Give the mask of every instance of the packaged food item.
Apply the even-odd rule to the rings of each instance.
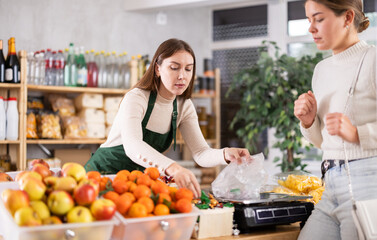
[[[38,116],[37,120],[38,124],[38,134],[40,138],[57,139],[62,139],[61,129],[60,124],[60,117],[56,114],[47,112],[43,112]]]
[[[66,97],[54,94],[50,94],[52,95],[49,95],[49,99],[53,111],[58,113],[60,117],[73,116],[75,115],[75,109],[74,104],[72,99],[66,98]]]
[[[103,108],[103,95],[101,94],[84,93],[75,98],[75,104],[78,109],[87,108]]]
[[[124,97],[107,97],[105,98],[104,99],[104,109],[106,112],[113,111],[117,111],[121,102],[123,98]]]
[[[105,138],[105,134],[106,130],[105,130],[106,128],[104,123],[87,123],[88,130],[87,133],[87,137],[90,138]]]
[[[27,112],[26,137],[29,139],[38,139],[37,128],[37,123],[35,111],[34,111],[30,109]]]
[[[27,108],[30,109],[44,109],[43,98],[44,97],[34,97],[28,96],[27,104]]]
[[[86,124],[80,117],[76,116],[70,116],[68,117],[64,117],[63,120],[63,125],[64,137],[65,139],[74,138],[83,138],[87,137],[87,126]]]
[[[105,115],[104,111],[100,109],[90,108],[82,108],[78,115],[87,123],[100,123],[104,124],[105,122]]]

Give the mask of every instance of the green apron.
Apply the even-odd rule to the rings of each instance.
[[[143,171],[145,168],[142,166],[137,164],[129,158],[126,154],[122,145],[111,147],[101,147],[94,153],[90,159],[85,165],[86,171],[98,171],[102,174],[115,174],[119,171],[125,169],[130,171],[134,170],[138,170]],[[151,131],[146,128],[148,122],[155,104],[157,93],[151,91],[148,103],[148,107],[145,115],[142,122],[143,140],[145,142],[159,152],[162,153],[168,149],[174,138],[174,151],[176,144],[176,124],[178,112],[177,111],[177,102],[175,98],[173,105],[173,111],[170,131],[168,133],[162,134]]]

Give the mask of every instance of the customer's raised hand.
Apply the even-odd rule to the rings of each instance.
[[[294,102],[294,115],[300,120],[303,127],[308,128],[312,125],[315,119],[317,112],[317,103],[314,94],[309,90],[308,92],[300,95],[298,99]]]
[[[327,132],[331,135],[336,135],[340,137],[344,140],[348,142],[355,143],[359,143],[358,131],[356,127],[352,125],[352,124],[348,117],[345,115],[341,113],[330,113],[326,115],[326,123],[325,121]]]

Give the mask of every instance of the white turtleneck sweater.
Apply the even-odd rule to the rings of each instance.
[[[120,105],[107,139],[105,143],[100,146],[102,148],[123,145],[126,155],[134,162],[144,167],[157,167],[162,173],[175,161],[160,153],[143,141],[142,122],[147,109],[150,92],[136,88],[126,94]],[[177,127],[181,133],[184,140],[191,152],[195,161],[201,166],[206,167],[210,167],[222,164],[226,164],[223,154],[223,149],[213,149],[208,146],[201,132],[198,121],[198,117],[194,105],[190,99],[185,100],[179,97],[177,99],[178,116],[177,119]],[[170,131],[173,108],[173,100],[169,100],[164,98],[158,94],[156,100],[152,113],[146,127],[149,130],[163,134]]]
[[[325,124],[326,114],[337,112],[343,113],[351,84],[355,77],[358,65],[364,51],[368,49],[359,75],[359,79],[355,88],[354,95],[346,113],[353,125],[357,127],[360,143],[356,144],[345,142],[347,151],[348,159],[359,159],[373,156],[377,156],[377,93],[376,82],[376,51],[375,47],[368,47],[367,43],[363,41],[359,42],[342,52],[321,61],[315,68],[312,81],[312,89],[317,101],[317,115],[314,122],[310,128],[306,129],[301,125],[301,130],[305,138],[307,139],[317,147],[321,148],[323,152],[323,159],[345,159],[342,140],[339,136],[332,136],[327,132]]]

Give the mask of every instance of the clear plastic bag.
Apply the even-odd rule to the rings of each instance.
[[[219,198],[237,200],[242,200],[259,199],[260,195],[260,188],[266,183],[268,179],[268,175],[263,167],[264,159],[264,154],[260,153],[250,157],[250,159],[244,159],[241,164],[234,162],[231,163],[223,169],[217,177],[212,184],[212,190],[215,197]]]

